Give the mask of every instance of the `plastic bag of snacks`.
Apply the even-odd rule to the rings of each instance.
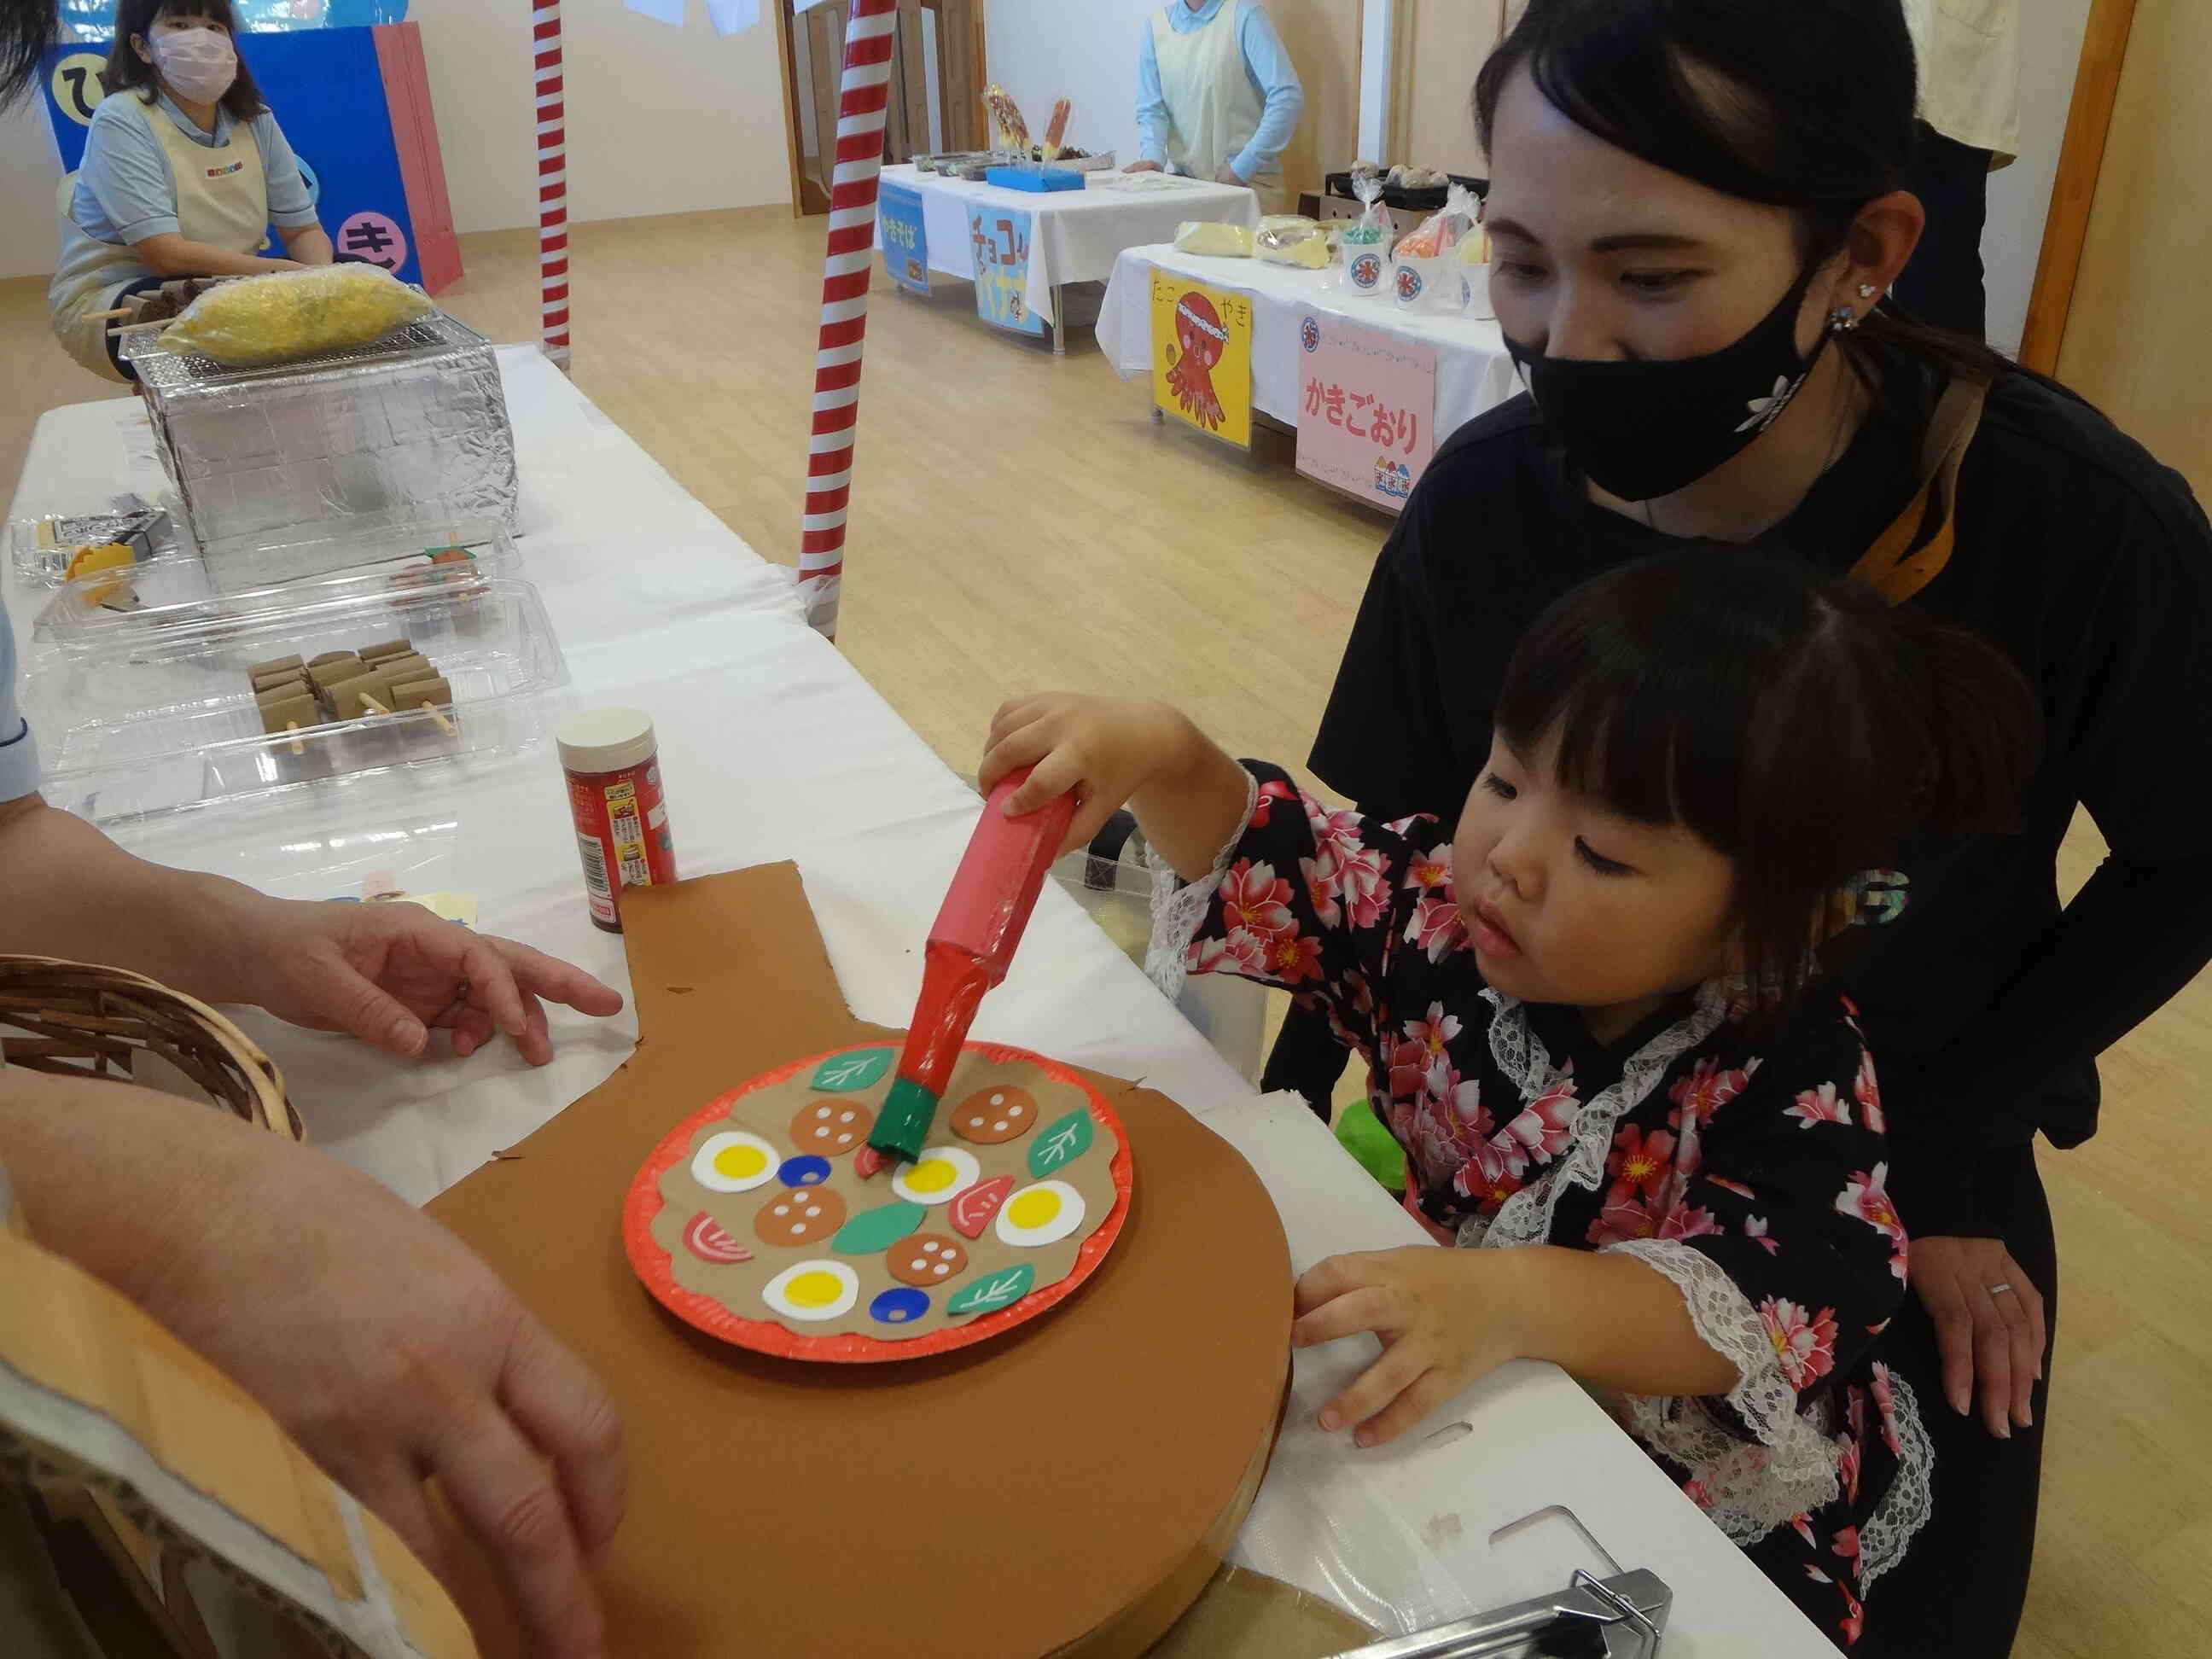
[[[1330,264],[1334,252],[1323,226],[1318,221],[1301,216],[1285,215],[1263,217],[1254,237],[1255,257],[1262,261],[1298,267],[1310,270],[1321,270]]]
[[[353,264],[269,274],[225,283],[202,295],[160,337],[164,350],[203,355],[222,364],[240,366],[283,362],[325,352],[366,345],[435,310],[430,300],[376,266]]]
[[[1462,235],[1455,251],[1455,262],[1460,276],[1462,316],[1477,320],[1495,320],[1496,313],[1490,295],[1493,252],[1488,232],[1479,223]]]
[[[1254,233],[1243,226],[1218,222],[1183,222],[1179,225],[1173,245],[1177,251],[1188,253],[1223,257],[1249,257],[1253,253]]]
[[[1345,228],[1340,238],[1340,261],[1324,276],[1323,288],[1358,296],[1375,297],[1383,293],[1389,259],[1392,224],[1382,203],[1382,180],[1371,173],[1355,173],[1352,187],[1364,206],[1360,217]]]
[[[1457,245],[1475,223],[1480,206],[1466,186],[1453,184],[1444,206],[1422,222],[1421,225],[1398,242],[1392,257],[1392,291],[1398,305],[1402,310],[1436,314],[1459,314],[1464,297],[1455,253]]]

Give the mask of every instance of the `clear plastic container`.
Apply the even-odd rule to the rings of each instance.
[[[21,689],[22,708],[39,738],[48,799],[95,823],[131,823],[365,773],[516,755],[544,741],[550,727],[546,694],[567,684],[567,669],[537,590],[520,579],[492,576],[458,591],[337,584],[327,591],[294,589],[291,605],[246,619],[229,616],[183,622],[161,631],[132,631],[83,649],[49,650],[31,664]],[[264,732],[247,672],[250,665],[296,653],[304,658],[404,635],[451,684],[453,706],[334,722],[273,735]]]
[[[125,497],[114,507],[82,514],[43,515],[10,519],[5,525],[6,555],[19,580],[27,586],[53,586],[64,582],[70,561],[81,547],[120,539],[139,547],[143,560],[166,561],[178,556],[184,539],[175,516],[134,497]]]
[[[159,559],[120,571],[96,572],[62,585],[33,625],[33,642],[75,650],[191,625],[252,627],[270,614],[358,592],[371,595],[434,588],[451,593],[484,580],[516,574],[521,562],[514,541],[496,522],[454,526],[418,527],[352,537],[346,564],[312,579],[229,593],[218,592],[205,565],[195,553]],[[442,562],[437,555],[456,546],[468,558]]]

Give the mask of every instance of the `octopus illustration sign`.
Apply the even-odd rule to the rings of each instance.
[[[1239,447],[1249,448],[1252,426],[1251,307],[1246,296],[1156,270],[1152,279],[1152,349],[1154,401],[1159,410]]]

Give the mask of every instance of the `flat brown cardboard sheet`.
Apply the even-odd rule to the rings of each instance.
[[[629,1515],[600,1572],[613,1651],[670,1659],[890,1654],[981,1659],[1136,1654],[1159,1635],[1210,1578],[1255,1490],[1284,1395],[1291,1309],[1288,1254],[1271,1200],[1237,1154],[1162,1095],[1093,1077],[1123,1122],[1135,1163],[1133,1206],[1121,1237],[1091,1279],[1049,1314],[973,1347],[909,1361],[846,1367],[774,1358],[716,1342],[665,1313],[631,1273],[618,1233],[623,1196],[638,1166],[670,1128],[720,1093],[784,1061],[833,1048],[896,1040],[846,1009],[793,868],[780,866],[626,893],[623,921],[641,1032],[638,1053],[603,1086],[431,1205],[607,1382],[623,1411],[632,1479]],[[480,1605],[479,1633],[488,1654],[521,1654],[514,1633]],[[1013,1034],[1049,1056],[1053,1032]]]

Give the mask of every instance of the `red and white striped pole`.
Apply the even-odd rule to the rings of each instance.
[[[848,27],[835,155],[799,563],[799,586],[811,625],[834,639],[836,628],[868,294],[872,275],[872,248],[896,0],[854,0]]]
[[[534,0],[532,19],[536,106],[541,283],[541,347],[547,357],[565,372],[569,367],[569,283],[565,175],[565,112],[560,0]]]

